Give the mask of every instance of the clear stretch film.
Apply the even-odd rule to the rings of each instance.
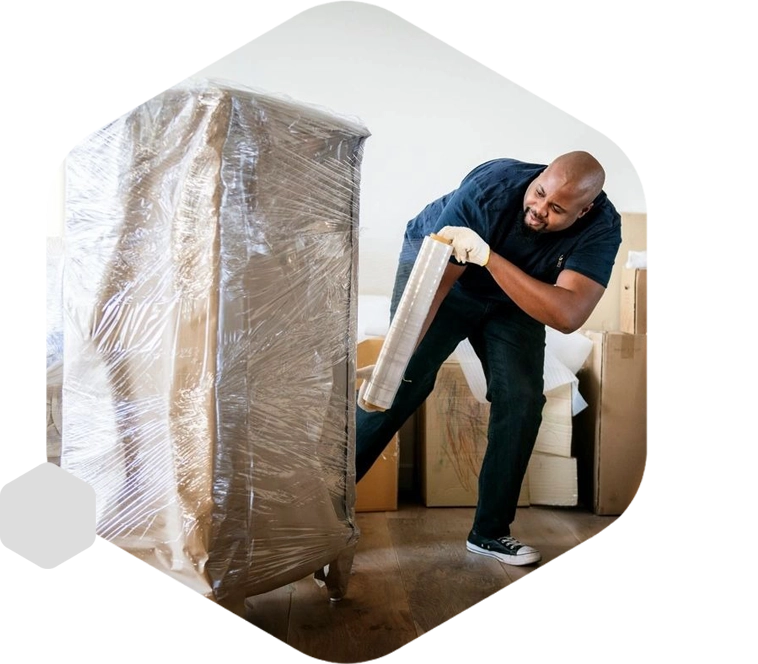
[[[391,407],[403,377],[405,370],[417,344],[422,327],[452,252],[452,246],[444,239],[434,235],[425,238],[405,288],[377,361],[372,377],[367,386],[364,396],[365,401],[379,409],[385,410]]]
[[[277,589],[330,566],[325,582],[332,598],[343,595],[358,534],[355,522],[354,365],[359,187],[363,143],[370,133],[361,123],[319,108],[219,81],[199,80],[164,91],[84,139],[66,158],[66,215],[62,302],[63,354],[61,467],[95,488],[97,534],[199,592],[241,613],[244,598]]]

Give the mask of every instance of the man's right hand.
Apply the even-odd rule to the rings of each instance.
[[[377,412],[382,410],[367,403],[364,398],[365,391],[372,376],[375,365],[370,365],[356,370],[356,377],[358,380],[362,380],[359,390],[357,403],[361,409],[367,412]]]
[[[453,249],[453,255],[458,262],[467,263],[473,263],[482,266],[486,266],[489,260],[490,254],[490,248],[486,242],[472,229],[465,227],[446,226],[436,233],[442,237],[451,241]]]

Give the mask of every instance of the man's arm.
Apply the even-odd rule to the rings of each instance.
[[[587,320],[605,291],[603,286],[580,273],[570,270],[562,270],[555,285],[545,283],[531,277],[507,260],[492,251],[485,266],[501,289],[525,312],[542,323],[567,334],[578,330]]]
[[[460,266],[450,262],[446,267],[439,286],[432,301],[428,314],[422,327],[416,347],[420,344],[436,314],[442,302],[450,291],[454,284],[466,269],[466,265]]]

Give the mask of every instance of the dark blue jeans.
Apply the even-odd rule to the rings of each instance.
[[[498,537],[510,534],[510,525],[514,519],[521,486],[541,422],[544,403],[543,384],[545,327],[515,306],[476,298],[456,284],[442,303],[435,318],[411,359],[392,407],[384,412],[367,412],[357,407],[356,466],[358,481],[368,471],[394,435],[433,390],[438,370],[463,339],[468,338],[483,365],[487,384],[487,399],[491,403],[487,447],[479,474],[478,501],[472,529],[485,537]],[[393,317],[413,264],[402,264],[398,267],[391,307]]]

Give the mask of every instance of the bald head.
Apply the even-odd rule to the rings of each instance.
[[[548,170],[574,189],[576,195],[580,197],[583,205],[591,203],[602,190],[605,180],[605,173],[600,163],[590,153],[583,151],[572,151],[558,157],[548,166]]]
[[[582,218],[593,206],[593,202],[603,188],[605,177],[604,169],[593,156],[583,151],[574,151],[559,156],[529,184],[524,197],[524,227],[537,233],[561,231],[569,227],[578,219]]]

